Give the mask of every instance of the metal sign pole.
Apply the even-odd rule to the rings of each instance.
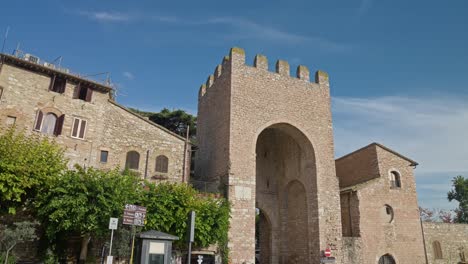
[[[112,228],[111,232],[111,236],[110,245],[108,257],[109,256],[113,255],[111,254],[112,250],[113,237],[113,233],[114,231]]]
[[[130,259],[130,264],[133,264],[134,251],[135,237],[135,227],[133,224],[132,229],[133,231],[132,238],[131,254]]]
[[[188,235],[188,257],[187,264],[191,264],[191,248],[192,242],[194,242],[195,221],[195,211],[191,211],[189,214],[188,221],[188,228],[189,226]]]
[[[191,264],[191,248],[192,242],[189,242],[188,249],[188,257],[187,264]]]

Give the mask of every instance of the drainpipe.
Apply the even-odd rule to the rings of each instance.
[[[428,260],[426,245],[424,230],[423,225],[422,219],[420,217],[420,222],[422,235],[424,250],[425,257],[426,263],[427,264],[429,263]]]
[[[149,152],[149,150],[147,150],[146,157],[145,168],[144,179],[145,179],[147,178],[148,170]]]
[[[189,132],[190,128],[188,123],[187,125],[187,129],[186,138],[184,146],[183,166],[182,178],[182,182],[185,182],[186,180],[187,158],[189,136]]]

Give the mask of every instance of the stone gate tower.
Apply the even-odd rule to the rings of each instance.
[[[261,232],[260,247],[261,263],[320,263],[321,250],[329,246],[333,249],[333,255],[337,257],[337,263],[341,263],[341,226],[339,189],[335,169],[329,83],[328,75],[320,70],[315,73],[315,81],[311,82],[309,70],[304,66],[297,67],[297,77],[291,77],[288,62],[277,60],[275,73],[268,71],[267,57],[256,55],[253,67],[245,64],[245,52],[239,48],[232,48],[229,55],[224,58],[222,64],[217,66],[215,72],[199,90],[198,131],[199,148],[196,165],[196,176],[199,180],[211,183],[211,187],[223,191],[232,204],[231,225],[229,236],[230,259],[232,263],[255,263],[255,218],[257,209],[261,212]]]

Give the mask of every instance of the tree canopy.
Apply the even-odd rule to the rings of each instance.
[[[130,109],[134,112],[148,118],[152,121],[156,123],[181,136],[185,137],[187,132],[187,127],[189,127],[190,138],[194,139],[196,132],[196,117],[192,115],[181,109],[171,110],[165,108],[158,112],[148,112],[142,111],[135,109]]]
[[[455,200],[459,202],[458,208],[454,211],[456,211],[456,222],[461,223],[468,223],[468,178],[465,179],[463,176],[457,176],[452,180],[453,186],[452,190],[448,192],[448,200],[451,201]]]
[[[0,213],[5,212],[14,214],[19,207],[27,206],[37,193],[47,189],[53,179],[66,169],[66,161],[63,155],[63,150],[56,144],[45,137],[35,136],[28,136],[22,131],[17,131],[14,127],[4,131],[0,131]]]

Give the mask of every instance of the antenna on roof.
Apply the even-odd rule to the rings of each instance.
[[[5,33],[3,42],[1,52],[2,53],[4,52],[4,48],[6,43],[6,39],[7,40],[10,27],[8,25]]]
[[[18,56],[19,55],[20,47],[20,42],[18,42],[16,47],[13,53],[14,56]]]
[[[57,57],[54,61],[53,59],[52,64],[56,64],[55,63],[58,59],[58,65],[59,69],[61,66],[62,58],[64,57],[61,56]]]

